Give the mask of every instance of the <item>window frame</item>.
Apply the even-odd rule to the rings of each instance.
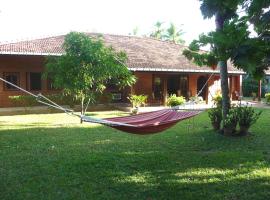
[[[7,76],[10,75],[16,75],[17,79],[17,84],[14,85],[18,85],[16,86],[20,87],[20,72],[3,72],[3,77],[6,81],[7,80]],[[16,88],[8,88],[7,85],[8,85],[7,83],[3,83],[3,90],[6,91],[16,91],[20,90]]]
[[[27,75],[27,87],[29,91],[42,91],[42,85],[43,87],[42,80],[42,72],[28,72]],[[31,89],[31,77],[30,79],[31,75],[32,74],[40,74],[41,78],[40,76],[40,89]]]

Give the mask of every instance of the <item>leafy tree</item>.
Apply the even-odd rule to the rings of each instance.
[[[132,84],[135,82],[135,78],[127,68],[124,63],[126,62],[127,57],[124,52],[117,52],[111,47],[107,47],[105,46],[101,36],[97,38],[91,38],[85,34],[76,32],[72,32],[66,35],[63,47],[66,53],[58,57],[49,57],[46,66],[46,71],[45,76],[49,75],[53,82],[54,87],[62,89],[64,93],[72,95],[81,101],[81,114],[83,115],[86,111],[85,107],[87,107],[89,103],[93,103],[96,96],[104,91],[108,82],[113,83],[121,87],[127,86]]]
[[[249,1],[241,0],[230,0],[226,1],[212,0],[201,0],[201,11],[204,17],[207,18],[215,17],[216,30],[208,33],[200,35],[199,39],[192,42],[187,50],[184,51],[184,55],[189,59],[192,60],[200,66],[204,65],[213,66],[219,65],[220,70],[221,82],[223,115],[226,119],[230,106],[229,99],[228,78],[227,61],[231,61],[237,68],[242,69],[248,73],[253,75],[254,77],[261,78],[267,68],[266,59],[267,55],[269,58],[269,44],[261,37],[251,37],[249,30],[249,21],[251,17],[245,14],[241,18],[238,14],[239,8],[246,10],[250,9],[253,2],[258,0]],[[210,52],[200,51],[200,48],[208,45],[211,47]]]
[[[182,37],[184,33],[182,29],[180,29],[178,30],[176,26],[172,23],[171,23],[169,28],[166,31],[164,37],[165,40],[175,42],[173,43],[180,44],[184,44],[185,42],[182,38]]]
[[[220,69],[221,84],[222,96],[222,102],[223,116],[226,117],[229,111],[230,105],[228,79],[227,61],[230,57],[230,52],[228,52],[232,46],[239,42],[239,40],[243,40],[246,35],[246,27],[242,24],[237,25],[235,21],[230,20],[238,16],[236,12],[240,1],[241,0],[230,0],[226,1],[214,0],[200,0],[201,4],[201,11],[204,18],[211,18],[215,16],[216,30],[208,33],[209,34],[202,34],[199,38],[199,40],[195,40],[190,44],[189,49],[185,50],[183,53],[187,58],[193,61],[200,66],[204,65],[213,66],[218,65]],[[204,52],[200,51],[200,47],[211,46],[211,50],[208,52]]]
[[[164,30],[165,31],[163,27],[162,27],[164,23],[162,22],[157,21],[155,25],[154,24],[155,29],[154,30],[150,35],[150,37],[152,37],[158,39],[163,39],[164,34]]]
[[[266,55],[264,59],[262,61],[262,65],[265,65],[265,68],[269,68],[270,64],[270,0],[247,0],[246,4],[248,4],[247,9],[248,16],[249,18],[249,22],[253,24],[255,28],[254,28],[256,32],[258,35],[258,39],[262,40],[265,44]]]

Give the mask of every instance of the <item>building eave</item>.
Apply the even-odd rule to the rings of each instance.
[[[216,70],[210,70],[192,69],[182,69],[168,68],[170,69],[162,68],[127,68],[131,71],[146,72],[175,72],[192,73],[210,73],[219,74],[220,72]],[[228,71],[229,74],[244,75],[245,73],[246,72],[234,71]]]
[[[60,56],[63,54],[61,53],[50,53],[34,52],[10,52],[0,51],[0,55],[18,55],[33,56]]]

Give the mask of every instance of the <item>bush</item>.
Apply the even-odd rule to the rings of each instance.
[[[266,93],[265,95],[266,103],[269,104],[270,104],[270,93]]]
[[[218,107],[222,107],[222,97],[220,93],[219,93],[214,96],[212,102],[213,100],[214,105]]]
[[[9,98],[15,107],[16,106],[29,107],[33,106],[38,105],[38,102],[37,102],[35,97],[28,95],[19,95],[15,96],[9,96]]]
[[[228,113],[225,120],[223,120],[224,129],[224,133],[227,135],[229,135],[236,132],[236,127],[239,120],[238,112],[238,108],[231,108]]]
[[[167,100],[167,105],[172,107],[184,104],[186,102],[185,97],[181,96],[178,97],[174,94],[170,96]]]
[[[255,112],[254,108],[247,106],[243,106],[245,107],[240,107],[238,110],[238,115],[240,128],[242,126],[244,126],[248,128],[253,124],[256,122],[260,115],[261,115],[262,111],[261,111],[257,113]]]
[[[143,105],[144,107],[147,101],[148,96],[146,95],[132,95],[129,97],[128,98],[130,101],[132,105],[132,107],[139,107]]]
[[[194,102],[195,104],[199,104],[204,102],[202,97],[198,96],[192,96],[191,98],[190,96],[190,101]]]
[[[29,107],[34,106],[41,105],[36,99],[35,97],[28,95],[18,95],[16,96],[9,96],[9,98],[14,105],[16,106]],[[70,107],[74,107],[78,102],[73,98],[69,95],[59,94],[49,94],[51,95],[46,95],[47,98],[56,103],[60,105],[69,105]]]
[[[220,129],[220,125],[222,120],[222,111],[220,107],[216,107],[218,108],[213,108],[209,109],[208,114],[209,117],[211,121],[212,125],[215,130],[219,130]]]

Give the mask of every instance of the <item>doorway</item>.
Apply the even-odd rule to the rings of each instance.
[[[167,91],[168,95],[172,95],[175,94],[177,96],[182,96],[186,98],[188,98],[188,76],[186,75],[169,75],[167,79]]]
[[[207,96],[207,86],[204,87],[204,86],[207,82],[207,77],[205,76],[200,76],[197,80],[197,94],[203,98],[203,100],[206,100]]]

